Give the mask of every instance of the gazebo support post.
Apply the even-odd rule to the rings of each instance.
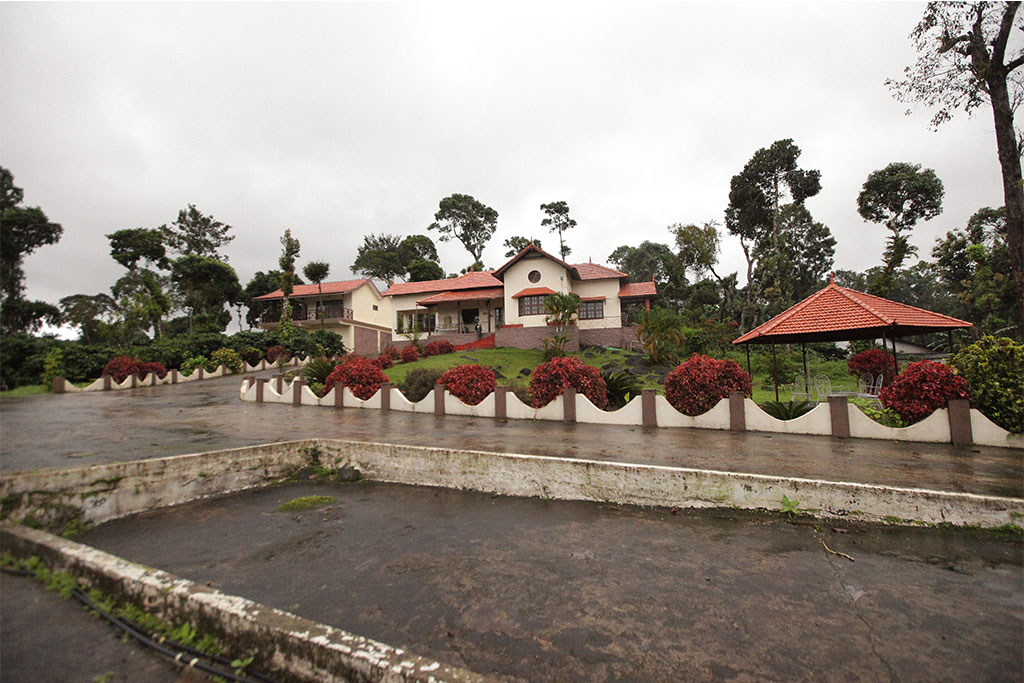
[[[894,366],[894,378],[899,372],[897,354],[896,347],[896,343],[895,334],[892,337],[892,346]]]
[[[745,344],[747,367],[748,375],[752,376],[751,364],[750,351],[750,344]]]
[[[776,350],[774,342],[771,347],[772,348],[773,366],[773,379],[775,394],[775,401],[779,402],[778,372],[778,368]]]
[[[803,374],[805,382],[805,393],[809,399],[809,387],[808,370],[807,361],[806,346],[804,342],[801,342],[802,353],[803,359]]]
[[[952,329],[947,330],[948,342],[948,349],[949,357],[952,357],[953,353],[953,340]]]

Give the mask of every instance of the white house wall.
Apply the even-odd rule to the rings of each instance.
[[[504,274],[504,292],[505,320],[506,324],[520,324],[526,327],[541,327],[547,324],[545,315],[533,315],[520,317],[518,300],[511,297],[524,289],[545,287],[556,292],[568,293],[572,291],[570,277],[565,268],[545,257],[525,257],[509,268]],[[529,272],[537,270],[541,276],[538,282],[530,282],[528,278]]]
[[[604,317],[600,319],[579,319],[577,324],[580,329],[592,329],[615,328],[621,327],[621,309],[618,294],[620,287],[618,278],[609,278],[600,280],[572,281],[572,290],[583,299],[597,297],[605,297],[604,304]]]

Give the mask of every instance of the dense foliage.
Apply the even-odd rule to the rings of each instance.
[[[1014,433],[1024,432],[1024,345],[1005,337],[984,336],[975,343],[960,350],[950,361],[950,366],[967,382],[973,405],[995,423]]]
[[[694,355],[669,373],[665,380],[665,395],[670,404],[686,415],[695,416],[705,413],[733,391],[738,391],[749,397],[752,392],[750,375],[733,360],[720,360],[701,355]]]
[[[398,387],[409,401],[415,403],[425,398],[438,382],[442,374],[440,370],[429,368],[416,368],[408,372],[404,380]]]
[[[488,395],[495,390],[496,384],[494,372],[489,368],[475,364],[452,366],[439,377],[438,383],[444,384],[449,392],[467,405],[477,405]]]
[[[110,376],[114,382],[119,383],[123,382],[126,378],[133,374],[137,374],[141,375],[139,361],[132,357],[123,355],[112,358],[104,367],[100,376]]]
[[[419,358],[419,353],[414,345],[410,344],[402,348],[400,353],[402,362],[405,363],[409,363],[416,362]]]
[[[895,362],[892,356],[879,348],[872,348],[857,353],[850,357],[847,362],[848,370],[851,375],[858,378],[864,374],[870,374],[873,378],[880,374],[884,374],[884,382],[886,386],[892,382],[896,372]]]
[[[379,368],[383,370],[391,367],[394,365],[394,361],[390,354],[384,353],[376,357],[371,362]]]
[[[615,410],[624,406],[641,393],[642,386],[637,376],[627,371],[621,371],[601,370],[601,376],[606,386],[606,392],[608,400],[608,409]]]
[[[950,399],[969,397],[967,381],[955,374],[947,365],[926,360],[913,362],[888,386],[884,387],[880,395],[880,399],[884,406],[894,411],[905,421],[911,424],[925,418],[937,409],[945,407]]]
[[[231,372],[236,374],[242,372],[243,366],[243,360],[238,352],[231,348],[223,347],[213,352],[210,357],[210,365],[207,369],[213,372],[221,365]]]
[[[345,358],[344,362],[336,367],[327,378],[324,384],[324,394],[328,392],[338,384],[345,386],[358,398],[366,400],[372,397],[380,388],[381,384],[389,382],[388,376],[378,367],[369,360],[361,356],[351,354]]]
[[[529,389],[535,408],[543,407],[560,395],[564,389],[571,387],[583,394],[598,408],[604,409],[608,403],[606,386],[598,369],[584,364],[576,357],[557,357],[538,366],[531,374]]]

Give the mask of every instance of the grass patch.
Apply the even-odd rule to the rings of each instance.
[[[327,505],[333,503],[335,499],[329,496],[321,496],[306,496],[293,499],[279,506],[277,510],[281,512],[297,512],[306,511]]]
[[[46,385],[40,384],[38,385],[26,385],[5,391],[0,392],[0,399],[7,398],[14,398],[39,395],[48,394],[50,387]],[[95,380],[79,382],[72,383],[75,387],[82,388],[86,387],[92,384]]]

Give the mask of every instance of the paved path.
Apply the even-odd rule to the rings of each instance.
[[[99,525],[80,539],[117,555],[397,646],[470,670],[533,681],[870,680],[1019,681],[1024,673],[1024,561],[1021,540],[973,530],[896,528],[839,522],[822,522],[734,511],[681,511],[490,496],[478,493],[364,482],[356,484],[282,486],[152,512]],[[330,506],[302,513],[278,513],[277,506],[295,497],[319,494],[336,498]],[[827,552],[822,543],[850,555],[855,562]]]
[[[987,447],[958,447],[946,444],[900,443],[877,440],[703,430],[562,424],[557,422],[512,420],[502,423],[489,419],[362,410],[247,403],[238,400],[239,376],[192,383],[122,391],[40,396],[0,400],[0,472],[52,467],[67,467],[178,454],[313,437],[346,439],[657,464],[1020,497],[1024,497],[1024,450]]]

